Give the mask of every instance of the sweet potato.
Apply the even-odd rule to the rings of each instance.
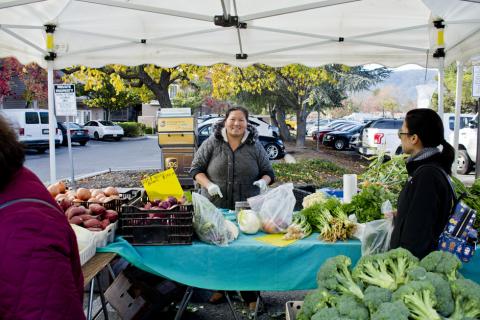
[[[93,216],[89,214],[85,214],[78,216],[84,221],[90,220],[93,219],[97,219],[98,221],[97,217]]]
[[[94,203],[96,204],[90,204],[89,207],[90,211],[91,209],[92,215],[101,215],[105,214],[106,210],[102,205],[98,204]]]
[[[107,228],[110,223],[109,219],[105,219],[101,221],[101,228],[103,229]]]
[[[66,215],[68,220],[75,216],[85,214],[86,209],[82,206],[70,206],[65,212]]]
[[[69,221],[70,224],[81,225],[83,222],[83,218],[82,220],[81,216],[73,216]]]
[[[82,222],[86,228],[101,228],[102,226],[102,222],[96,219],[90,219]]]
[[[104,214],[105,219],[107,219],[112,223],[118,220],[118,213],[116,211],[112,210],[106,210],[105,216]]]
[[[60,206],[64,212],[69,208],[71,207],[73,203],[69,199],[65,198],[63,199],[59,202],[59,204]]]

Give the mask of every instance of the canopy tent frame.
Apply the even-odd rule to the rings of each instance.
[[[48,97],[49,114],[53,117],[54,112],[53,99],[53,71],[56,65],[55,60],[59,58],[74,56],[79,56],[86,53],[99,52],[138,46],[157,48],[171,48],[213,55],[216,59],[231,58],[238,60],[245,60],[249,58],[268,57],[278,53],[283,53],[294,50],[322,46],[334,43],[348,43],[369,46],[395,49],[421,53],[427,60],[425,67],[428,67],[428,58],[432,52],[430,47],[412,46],[366,39],[384,35],[391,35],[424,29],[428,32],[431,27],[432,23],[414,25],[366,33],[351,36],[335,36],[296,31],[257,25],[250,23],[260,20],[289,14],[365,1],[366,0],[327,0],[246,14],[239,17],[235,0],[220,0],[221,15],[209,15],[118,1],[112,0],[68,0],[63,6],[53,21],[59,19],[72,3],[85,3],[131,10],[187,19],[203,22],[214,23],[215,27],[151,38],[136,38],[69,28],[63,28],[61,24],[54,27],[53,31],[46,26],[13,24],[0,24],[0,30],[46,57],[49,90]],[[264,50],[245,52],[243,42],[244,29],[256,30],[294,36],[313,38],[319,41]],[[239,53],[215,50],[171,43],[167,40],[185,38],[191,36],[212,34],[221,31],[233,30]],[[449,19],[433,21],[433,26],[437,28],[436,50],[433,56],[438,63],[439,79],[438,89],[439,95],[439,114],[443,116],[443,106],[445,50],[443,39],[443,28],[448,25],[475,24],[480,24],[480,19]],[[68,52],[55,51],[53,44],[53,36],[55,29],[78,35],[87,35],[95,37],[103,37],[110,40],[118,40],[121,42],[94,46],[90,48],[79,49]],[[45,30],[47,41],[46,50],[14,31],[16,29],[40,29]],[[54,126],[53,121],[49,121],[51,181],[56,181],[55,171]],[[44,2],[49,0],[15,0],[0,4],[0,9],[16,7]],[[476,28],[457,41],[449,50],[456,49],[478,35],[480,28]],[[50,47],[48,40],[49,36],[52,41]],[[441,28],[437,27],[441,21]],[[467,1],[477,3],[480,1]]]

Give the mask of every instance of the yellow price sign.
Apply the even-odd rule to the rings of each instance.
[[[172,196],[178,199],[183,196],[183,190],[181,186],[173,168],[157,173],[146,178],[141,181],[150,200],[166,200],[168,196]]]

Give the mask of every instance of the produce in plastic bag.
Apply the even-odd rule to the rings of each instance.
[[[380,253],[388,251],[389,249],[392,231],[393,231],[393,215],[392,206],[389,200],[382,203],[381,210],[386,218],[369,222],[363,224],[363,228],[362,234],[358,235],[358,237],[361,241],[362,246],[361,248],[362,252],[362,256]]]
[[[280,233],[285,232],[292,221],[293,212],[296,200],[293,191],[293,183],[287,183],[273,189],[271,189],[266,193],[246,199],[250,205],[251,209],[258,213],[258,216],[262,224],[262,230],[267,233]]]
[[[227,225],[227,223],[220,210],[213,205],[207,198],[197,193],[192,193],[192,200],[194,207],[194,217],[193,224],[195,232],[201,241],[220,246],[226,246],[238,236],[238,228],[235,235],[235,233],[232,227]]]
[[[240,210],[237,217],[238,224],[241,231],[246,234],[254,234],[258,232],[261,227],[261,223],[256,213],[252,210]]]

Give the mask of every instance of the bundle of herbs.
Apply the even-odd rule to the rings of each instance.
[[[348,217],[340,201],[336,198],[332,197],[328,197],[324,202],[318,202],[304,209],[299,213],[304,216],[305,216],[308,222],[314,229],[320,233],[320,238],[325,241],[332,242],[352,238],[356,228],[356,224],[348,219]]]
[[[374,183],[364,182],[361,191],[353,197],[350,203],[344,205],[344,210],[347,215],[355,214],[359,223],[363,223],[384,218],[381,209],[382,205],[385,201],[389,200],[393,207],[396,205],[397,196],[388,189],[381,183]]]

